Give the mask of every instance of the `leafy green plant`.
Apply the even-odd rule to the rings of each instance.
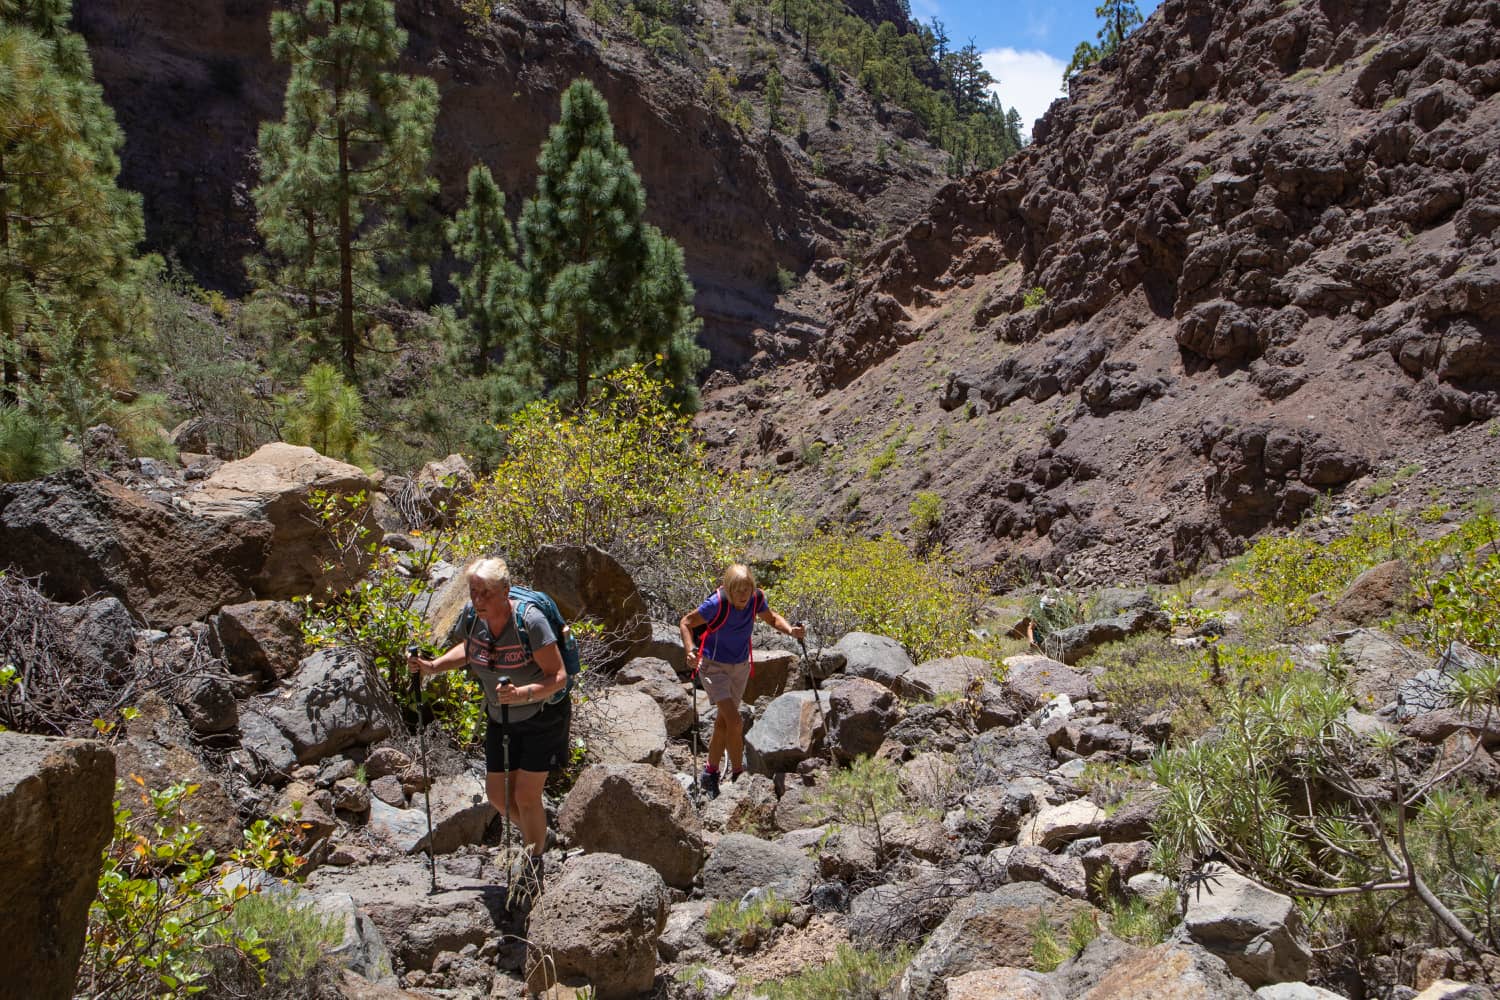
[[[1041,286],[1033,286],[1025,291],[1023,295],[1023,308],[1028,310],[1038,308],[1044,304],[1047,298],[1046,289]]]
[[[853,827],[868,834],[872,839],[878,865],[888,860],[883,817],[904,803],[896,766],[887,759],[873,756],[857,758],[849,767],[835,771],[816,799],[833,821]]]
[[[929,491],[919,491],[909,505],[908,512],[911,518],[912,529],[919,534],[926,534],[940,527],[943,515],[943,499],[939,494]]]
[[[756,988],[771,1000],[880,1000],[888,995],[892,985],[911,960],[912,948],[904,945],[888,950],[860,950],[846,944],[840,944],[832,960],[806,968],[794,976],[762,983]]]
[[[215,948],[208,951],[208,971],[217,987],[217,995],[251,995],[272,1000],[296,1000],[308,996],[315,982],[333,980],[332,970],[325,960],[326,952],[342,941],[343,928],[294,891],[251,893],[238,901],[224,921],[224,932],[239,939],[260,941],[266,958],[246,960],[240,950]]]
[[[1068,953],[1051,922],[1045,916],[1039,918],[1032,928],[1032,941],[1031,952],[1032,968],[1042,972],[1052,972],[1069,957]]]
[[[453,549],[460,559],[481,553],[504,553],[519,578],[525,578],[537,549],[549,543],[592,544],[608,549],[631,569],[640,587],[678,608],[701,599],[717,567],[734,561],[758,543],[775,544],[795,522],[762,479],[747,473],[727,473],[711,466],[685,415],[669,401],[672,388],[637,365],[609,374],[583,407],[568,413],[552,400],[530,404],[503,426],[506,448],[492,476],[480,482],[458,511]]]
[[[788,609],[820,635],[839,635],[858,630],[884,635],[899,641],[916,660],[965,652],[974,641],[968,630],[988,595],[978,578],[966,574],[955,558],[939,549],[919,558],[889,534],[875,539],[820,533],[797,547],[787,559],[783,577],[771,588],[774,605]]]
[[[872,479],[877,479],[896,464],[897,458],[898,441],[892,440],[885,445],[875,456],[871,461],[867,470],[867,475]]]
[[[370,448],[373,440],[364,427],[363,403],[357,389],[346,383],[338,368],[328,362],[319,362],[310,367],[301,382],[300,395],[283,397],[280,403],[282,410],[283,438],[290,443],[312,447],[321,454],[365,467],[371,466]]]
[[[1351,703],[1347,693],[1319,675],[1294,673],[1258,694],[1228,688],[1217,739],[1165,751],[1153,761],[1154,777],[1169,792],[1154,824],[1159,848],[1184,863],[1213,854],[1264,883],[1303,898],[1324,900],[1359,894],[1392,894],[1391,908],[1404,904],[1425,909],[1427,920],[1471,950],[1494,950],[1499,942],[1490,912],[1474,905],[1491,895],[1477,883],[1497,878],[1494,867],[1478,867],[1444,851],[1422,849],[1422,825],[1408,822],[1408,810],[1429,809],[1429,833],[1439,831],[1452,812],[1441,807],[1443,792],[1452,790],[1465,766],[1480,750],[1476,740],[1466,760],[1419,776],[1402,759],[1401,736],[1384,730],[1363,738],[1351,732],[1345,714]],[[1454,707],[1485,726],[1500,707],[1500,663],[1491,661],[1455,679]],[[1465,857],[1485,847],[1470,837],[1457,851]],[[1466,835],[1456,830],[1454,845]]]
[[[115,802],[113,838],[104,853],[96,898],[90,908],[77,989],[87,995],[114,998],[176,998],[205,992],[216,985],[215,968],[232,964],[240,975],[254,975],[257,980],[272,957],[272,945],[252,922],[232,920],[236,908],[252,895],[253,879],[226,880],[214,850],[199,848],[202,826],[183,817],[182,806],[198,786],[179,782],[160,790],[146,789],[140,778],[135,778],[151,817],[148,833],[132,823],[133,811]],[[286,826],[261,821],[247,833],[247,846],[227,860],[231,865],[294,874],[304,861],[287,848]],[[125,785],[117,782],[117,796]]]
[[[746,907],[733,900],[719,900],[714,903],[706,917],[704,937],[711,944],[729,943],[743,950],[753,950],[773,929],[786,921],[790,914],[792,904],[781,899],[773,891],[767,891]]]
[[[0,482],[17,482],[38,478],[63,466],[67,458],[59,428],[44,416],[7,403],[0,403]]]

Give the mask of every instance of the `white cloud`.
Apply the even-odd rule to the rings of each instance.
[[[1062,85],[1065,63],[1045,52],[1037,50],[1022,50],[1006,47],[985,51],[981,56],[984,68],[999,81],[993,89],[1006,108],[1015,107],[1021,115],[1023,135],[1029,135],[1036,119],[1040,118],[1054,100],[1065,95]]]

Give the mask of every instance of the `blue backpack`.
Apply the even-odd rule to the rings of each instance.
[[[510,589],[510,596],[514,605],[515,625],[519,637],[528,654],[532,653],[529,634],[524,625],[523,617],[527,605],[535,605],[544,615],[557,638],[559,651],[566,669],[567,681],[565,688],[548,699],[547,704],[557,704],[568,697],[574,687],[574,679],[581,671],[581,661],[577,642],[554,600],[546,593],[528,588],[512,585]]]

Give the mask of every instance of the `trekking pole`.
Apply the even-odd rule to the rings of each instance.
[[[420,669],[412,673],[415,690],[417,718],[416,722],[419,745],[419,759],[424,788],[423,796],[427,827],[427,852],[429,856],[429,863],[431,886],[429,894],[434,895],[439,892],[435,872],[435,849],[431,811],[431,802],[432,788],[428,771],[425,744],[425,728],[423,714],[422,674]],[[421,650],[418,645],[409,645],[406,650],[408,658],[420,656]]]
[[[503,811],[504,829],[504,855],[507,874],[507,900],[511,894],[511,837],[512,825],[509,813],[511,802],[509,755],[509,721],[508,704],[501,703],[503,784],[505,799],[505,807]],[[511,686],[509,676],[501,676],[498,680],[497,687]]]
[[[829,736],[826,718],[821,703],[821,694],[818,682],[817,673],[820,666],[821,655],[818,665],[807,670],[807,674],[812,687],[816,707],[825,732],[825,740]],[[802,651],[804,665],[808,664],[809,656],[805,637],[798,640]],[[805,622],[796,622],[797,626],[805,629]]]
[[[691,741],[693,766],[690,798],[696,803],[700,793],[699,782],[699,718],[697,696],[699,688],[697,677],[698,673],[698,666],[701,662],[701,652],[690,676],[690,696],[692,704],[692,736]]]

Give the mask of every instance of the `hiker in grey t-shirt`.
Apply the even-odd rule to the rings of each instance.
[[[408,667],[425,675],[465,667],[483,688],[488,716],[486,731],[487,792],[490,803],[519,827],[538,877],[546,835],[546,814],[541,796],[549,770],[567,763],[569,751],[570,698],[551,699],[567,686],[566,668],[550,623],[535,605],[526,605],[522,623],[528,635],[525,643],[517,631],[508,568],[503,560],[494,558],[476,561],[465,571],[471,601],[461,614],[456,631],[456,644],[436,659],[409,658]],[[508,734],[509,800],[506,804],[506,767],[501,742]]]

